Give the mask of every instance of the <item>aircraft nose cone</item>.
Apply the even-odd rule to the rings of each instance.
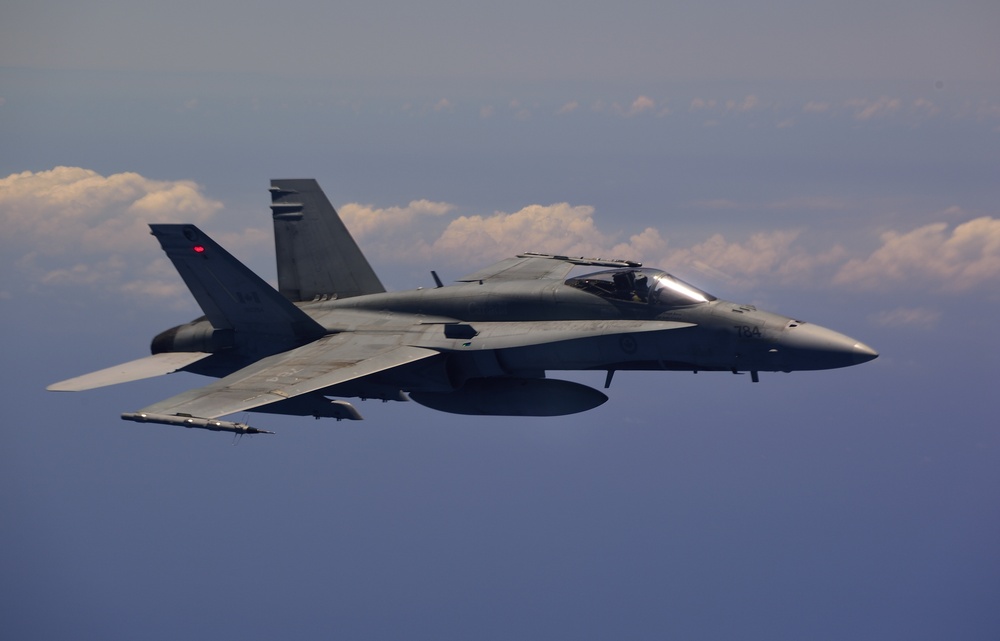
[[[804,324],[786,329],[782,341],[783,347],[789,352],[787,356],[795,369],[830,369],[850,366],[870,361],[878,356],[877,352],[863,343],[843,334],[815,324]]]
[[[871,361],[878,357],[880,355],[873,349],[864,343],[856,342],[853,347],[854,360],[855,364],[859,364]]]

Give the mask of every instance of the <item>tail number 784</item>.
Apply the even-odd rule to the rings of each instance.
[[[740,325],[736,325],[734,328],[738,336],[745,339],[759,339],[761,336],[761,331],[758,326]]]

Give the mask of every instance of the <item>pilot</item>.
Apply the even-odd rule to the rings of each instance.
[[[632,300],[632,272],[620,272],[613,274],[613,281],[615,288],[615,298],[623,300]]]
[[[634,283],[634,289],[632,293],[632,300],[636,302],[646,302],[649,292],[648,277],[644,274],[640,273],[635,276]]]

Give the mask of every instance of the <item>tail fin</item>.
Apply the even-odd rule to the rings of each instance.
[[[325,334],[323,327],[285,298],[195,226],[180,224],[150,224],[152,232],[188,287],[214,328],[218,330],[233,330],[238,336],[266,338],[273,348],[313,340]]]
[[[308,301],[319,297],[344,298],[386,291],[317,182],[313,179],[273,179],[270,187],[274,228],[279,292],[291,301]]]

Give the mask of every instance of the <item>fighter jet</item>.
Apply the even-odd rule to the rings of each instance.
[[[246,434],[272,432],[219,417],[250,412],[360,420],[362,415],[345,398],[412,401],[436,410],[465,415],[560,416],[589,410],[609,400],[603,391],[575,382],[548,377],[551,372],[582,370],[606,371],[605,390],[618,370],[748,372],[755,383],[760,373],[839,368],[871,361],[878,353],[859,341],[818,325],[718,298],[662,270],[644,267],[636,261],[522,253],[463,277],[447,287],[433,271],[435,287],[388,293],[315,180],[311,179],[272,180],[270,189],[279,287],[277,291],[192,224],[151,224],[150,229],[205,314],[198,319],[162,332],[152,340],[150,356],[50,385],[50,391],[79,391],[181,371],[218,378],[212,383],[120,416],[126,420]],[[582,267],[594,269],[571,278],[572,270]]]

